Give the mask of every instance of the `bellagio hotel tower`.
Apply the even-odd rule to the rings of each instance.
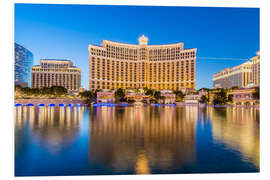
[[[195,76],[196,54],[197,49],[184,49],[184,44],[180,43],[161,45],[148,45],[148,38],[143,35],[139,39],[139,45],[121,43],[104,40],[103,41],[101,46],[91,45],[88,46],[89,54],[89,89],[92,90],[101,89],[134,88],[141,88],[145,87],[152,88],[159,90],[164,89],[176,90],[187,89],[195,89]]]

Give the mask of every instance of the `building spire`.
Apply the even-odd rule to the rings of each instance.
[[[147,45],[148,43],[148,38],[146,36],[142,35],[138,40],[139,40],[139,45]]]

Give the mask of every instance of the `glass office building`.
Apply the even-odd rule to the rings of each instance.
[[[15,44],[15,83],[18,84],[18,82],[21,83],[25,83],[30,84],[31,74],[31,67],[33,64],[33,54],[27,49],[20,45],[16,43]]]

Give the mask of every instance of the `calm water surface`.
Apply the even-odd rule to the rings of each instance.
[[[146,174],[169,173],[249,172],[259,172],[259,110],[248,108],[214,108],[210,107],[202,108],[195,106],[183,107],[165,106],[153,107],[148,106],[144,107],[19,107],[15,108],[15,176],[72,175],[117,174]]]

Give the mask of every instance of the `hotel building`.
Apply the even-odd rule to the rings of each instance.
[[[20,45],[16,43],[15,44],[15,54],[14,52],[15,58],[15,83],[16,85],[27,86],[30,84],[31,71],[31,67],[33,64],[33,54],[27,49]]]
[[[101,46],[91,45],[88,46],[89,54],[89,90],[101,89],[134,88],[141,88],[145,87],[159,89],[169,89],[173,90],[180,89],[195,89],[195,76],[196,54],[197,49],[184,49],[184,44],[180,43],[161,45],[148,45],[148,38],[143,35],[139,39],[139,45],[132,44],[128,44],[104,40],[103,41]]]
[[[252,81],[254,85],[255,86],[259,86],[260,82],[260,53],[258,50],[257,54],[258,55],[252,58],[251,57],[252,66],[251,64],[252,74]]]
[[[252,63],[249,61],[240,65],[230,68],[225,69],[213,75],[213,87],[216,88],[228,88],[226,89],[233,87],[240,87],[242,88],[247,86],[252,80],[252,72],[251,67]]]
[[[77,92],[79,89],[81,85],[81,70],[73,65],[71,61],[69,60],[47,59],[41,59],[40,61],[40,65],[36,66],[32,66],[31,73],[31,87],[34,88],[39,88],[55,86],[62,86],[66,88],[69,92]]]

